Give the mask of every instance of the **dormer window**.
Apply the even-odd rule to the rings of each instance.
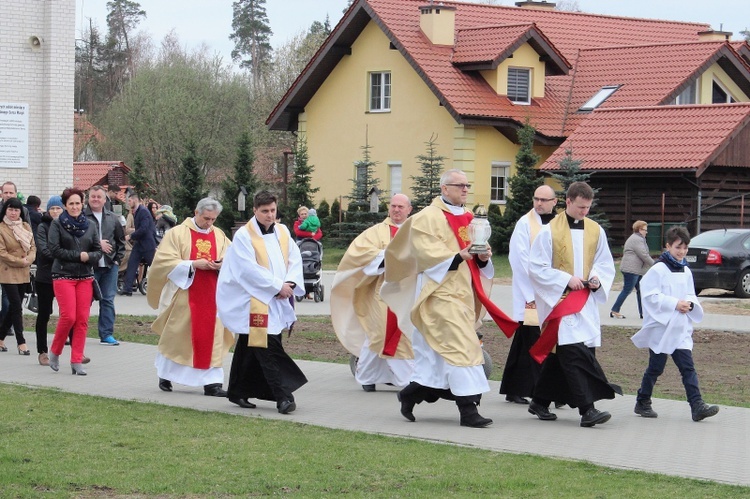
[[[695,80],[682,92],[676,97],[674,104],[677,105],[689,105],[697,103],[698,93],[698,82],[699,81]]]
[[[712,86],[712,104],[729,103],[737,102],[731,95],[721,84],[714,80]]]
[[[604,86],[590,99],[582,106],[579,108],[579,112],[590,112],[597,108],[608,98],[617,90],[619,89],[621,85],[614,85],[610,86]]]
[[[508,70],[507,95],[508,99],[517,104],[531,104],[531,70],[527,68],[516,68],[510,67]]]
[[[391,72],[372,72],[370,75],[370,112],[386,112],[390,111],[391,103]]]

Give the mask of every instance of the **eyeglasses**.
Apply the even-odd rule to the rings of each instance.
[[[473,184],[452,183],[447,183],[449,184],[443,184],[449,186],[457,187],[461,189],[465,189],[464,188],[468,190],[471,189],[471,185]]]
[[[533,197],[533,201],[538,202],[547,202],[554,201],[557,199],[555,198],[545,198]]]

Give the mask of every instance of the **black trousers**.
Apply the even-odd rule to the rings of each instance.
[[[529,350],[540,337],[540,326],[526,326],[522,324],[516,331],[512,340],[503,374],[499,393],[527,397],[532,395],[534,387],[540,375],[542,366],[530,357]]]
[[[18,345],[21,345],[26,343],[23,333],[23,311],[22,304],[25,291],[28,285],[27,283],[21,284],[2,284],[2,293],[7,296],[9,301],[9,307],[8,312],[0,325],[0,334],[4,340],[9,329],[13,328]]]
[[[610,384],[595,356],[595,349],[587,347],[582,343],[567,345],[557,345],[556,354],[550,354],[543,363],[539,379],[534,389],[533,397],[534,401],[546,407],[553,401],[567,404],[574,408],[578,407],[581,414],[593,406],[595,401],[603,399],[613,399],[616,392],[622,396],[622,390],[618,385]]]
[[[284,351],[280,334],[276,335],[268,335],[268,348],[248,347],[248,335],[238,335],[230,372],[228,388],[228,398],[233,399],[241,399],[254,398],[265,400],[276,401],[278,405],[285,400],[294,401],[292,393],[306,383],[307,379],[297,365]]]
[[[47,329],[53,308],[54,295],[54,291],[52,283],[44,283],[36,281],[36,289],[38,300],[38,309],[35,327],[38,353],[48,353],[48,336]]]

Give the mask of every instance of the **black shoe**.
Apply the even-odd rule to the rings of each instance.
[[[646,418],[657,418],[658,414],[652,409],[652,404],[650,398],[649,400],[637,401],[633,412]]]
[[[505,401],[510,402],[518,404],[523,404],[527,405],[529,404],[529,400],[523,397],[516,395],[506,395]]]
[[[159,378],[159,382],[158,385],[161,390],[167,392],[171,392],[172,390],[172,384],[170,380]]]
[[[415,423],[416,419],[413,414],[415,403],[411,401],[407,395],[402,396],[402,392],[397,392],[397,397],[401,405],[400,413],[408,420]]]
[[[564,408],[566,404],[562,402],[554,402],[554,405],[556,409],[560,409]]]
[[[219,383],[204,385],[204,395],[206,396],[223,397],[227,397],[227,392],[222,389],[222,385]]]
[[[482,417],[478,412],[473,414],[465,417],[463,415],[460,419],[460,425],[469,427],[478,428],[483,428],[488,426],[494,423],[492,419]]]
[[[374,384],[365,384],[367,385],[362,385],[363,390],[366,392],[375,392],[376,390],[376,385]]]
[[[282,414],[287,414],[293,412],[296,408],[296,403],[293,401],[288,400],[284,400],[279,404],[278,408],[278,412]]]
[[[701,421],[706,418],[711,417],[715,415],[719,412],[719,407],[715,405],[709,405],[701,401],[692,408],[692,417],[693,421],[697,422]]]
[[[528,408],[528,412],[536,416],[541,420],[548,421],[552,421],[557,419],[557,415],[549,411],[547,407],[542,406],[541,404],[537,403],[532,400]]]
[[[246,399],[238,398],[229,398],[229,401],[239,406],[239,407],[248,409],[252,409],[256,408],[256,405],[250,402]]]
[[[605,411],[600,411],[592,407],[583,414],[581,418],[580,427],[592,427],[598,424],[602,424],[607,422],[611,418],[611,414]]]
[[[132,292],[120,291],[117,293],[122,296],[132,296]]]

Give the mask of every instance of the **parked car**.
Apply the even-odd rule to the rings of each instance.
[[[692,238],[686,258],[693,275],[696,294],[706,288],[716,288],[734,291],[737,296],[743,298],[750,298],[750,229],[724,229],[706,231]]]

